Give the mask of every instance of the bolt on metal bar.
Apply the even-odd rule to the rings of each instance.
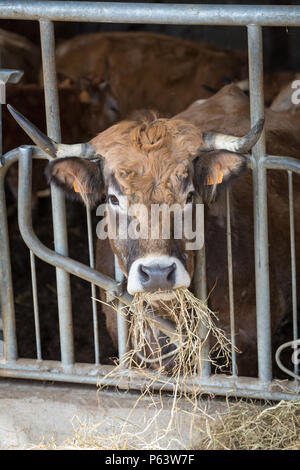
[[[81,1],[39,1],[25,2],[21,0],[1,0],[0,5],[0,18],[13,19],[39,20],[43,18],[53,21],[76,21],[112,23],[138,23],[161,24],[190,25],[211,25],[246,26],[250,24],[265,26],[296,26],[300,24],[300,9],[298,5],[288,6],[258,5],[237,5],[179,4],[161,4],[113,2],[85,2],[84,7]]]
[[[37,281],[36,272],[35,257],[32,251],[30,249],[30,258],[31,274],[32,286],[33,304],[34,314],[35,332],[36,338],[37,358],[38,360],[42,360],[41,338],[40,334],[39,311],[38,301],[37,288]],[[30,171],[30,175],[32,174]]]
[[[98,317],[97,311],[96,290],[96,286],[92,282],[91,287],[92,304],[93,324],[94,340],[95,360],[95,364],[100,364],[99,338]],[[88,237],[89,257],[90,267],[94,269],[95,268],[94,255],[93,239],[92,230],[92,224],[91,211],[89,207],[86,207],[87,223]]]
[[[289,210],[290,232],[290,241],[291,263],[291,271],[292,293],[292,307],[293,329],[293,339],[295,342],[298,338],[297,310],[297,292],[296,269],[296,258],[295,235],[294,212],[293,189],[293,179],[292,172],[288,170],[288,180],[289,202]],[[297,375],[299,371],[299,366],[295,360],[294,369],[294,373]]]
[[[256,303],[258,359],[259,377],[264,382],[270,382],[272,377],[271,342],[270,297],[268,243],[268,231],[267,222],[268,218],[267,207],[267,188],[266,169],[259,162],[264,159],[265,151],[265,137],[263,132],[262,136],[252,150],[252,154],[255,160],[253,170],[254,210],[255,271],[256,285]],[[252,125],[264,116],[263,75],[263,45],[262,30],[260,26],[254,25],[248,25],[248,32],[249,79],[250,91],[250,99],[251,121]]]
[[[232,357],[232,372],[233,376],[237,376],[236,352],[235,347],[236,347],[235,334],[235,324],[234,301],[233,276],[232,248],[231,225],[231,220],[230,197],[230,192],[229,188],[226,188],[226,213],[227,225],[226,229],[227,249],[228,271],[229,302],[230,320],[231,343],[232,345],[231,349]]]
[[[40,23],[41,44],[45,98],[47,129],[48,135],[57,142],[61,140],[59,111],[58,92],[55,59],[55,50],[54,27],[52,22],[43,20]],[[70,279],[69,274],[57,268],[56,271],[58,308],[61,352],[62,363],[66,365],[70,365],[74,363],[74,345]],[[65,200],[63,192],[52,184],[51,189],[52,211],[55,251],[66,256],[68,255]]]

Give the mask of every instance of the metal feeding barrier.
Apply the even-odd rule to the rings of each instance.
[[[5,348],[5,356],[0,362],[0,376],[18,378],[84,383],[114,384],[114,380],[105,378],[112,366],[100,365],[99,342],[96,305],[93,299],[93,317],[95,356],[95,364],[75,363],[71,304],[70,273],[91,283],[94,298],[96,286],[102,287],[121,302],[129,303],[131,297],[122,291],[122,274],[116,263],[115,269],[116,281],[94,270],[94,262],[91,214],[87,208],[87,220],[90,262],[90,267],[68,257],[67,234],[64,196],[55,186],[51,188],[55,252],[40,243],[32,227],[31,198],[32,158],[47,158],[46,154],[32,146],[22,146],[3,155],[0,163],[0,290]],[[55,1],[0,1],[0,19],[39,20],[40,29],[47,129],[48,135],[56,141],[60,141],[60,121],[55,61],[55,43],[53,21],[69,21],[115,23],[140,23],[186,25],[197,26],[203,25],[246,26],[248,34],[249,73],[251,122],[253,126],[264,114],[263,75],[263,49],[262,26],[300,26],[300,6],[266,6],[155,4]],[[249,158],[253,173],[256,304],[258,372],[258,378],[242,377],[237,376],[236,361],[233,353],[232,375],[211,374],[207,360],[199,377],[191,377],[189,382],[198,384],[201,390],[221,395],[227,394],[268,399],[290,399],[299,398],[299,383],[295,380],[284,381],[284,386],[272,378],[271,325],[268,248],[267,203],[267,169],[284,170],[288,173],[292,278],[293,332],[294,340],[298,339],[293,190],[293,172],[300,173],[300,161],[290,157],[266,155],[265,139],[263,134]],[[30,252],[37,359],[18,358],[14,302],[4,186],[5,175],[10,165],[19,160],[18,217],[20,232]],[[46,361],[42,360],[35,261],[35,256],[56,267],[57,293],[61,355],[61,361]],[[233,272],[231,246],[230,205],[229,192],[227,192],[227,237],[229,294],[231,336],[234,344],[234,319]],[[196,270],[196,295],[206,299],[205,253],[203,248],[197,253]],[[144,377],[132,376],[129,370],[118,381],[118,387],[138,389],[143,385]],[[124,318],[118,314],[119,360],[126,351],[127,328]],[[160,386],[159,375],[156,386]],[[298,373],[295,365],[294,376]]]

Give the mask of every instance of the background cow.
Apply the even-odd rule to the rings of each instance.
[[[171,116],[183,110],[195,100],[209,97],[215,90],[219,90],[223,85],[234,80],[240,80],[247,77],[247,56],[244,52],[219,50],[207,45],[159,34],[140,32],[134,33],[99,33],[80,35],[60,44],[57,49],[57,71],[75,79],[84,77],[94,82],[107,82],[117,100],[121,116],[123,120],[130,113],[139,109],[152,109],[156,111],[162,116]]]

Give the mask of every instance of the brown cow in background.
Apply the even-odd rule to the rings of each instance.
[[[119,33],[99,33],[79,35],[63,43],[57,47],[57,71],[76,80],[83,77],[99,83],[105,80],[110,86],[113,94],[117,100],[121,116],[123,120],[131,112],[140,109],[152,109],[156,111],[162,116],[171,116],[183,110],[197,99],[210,97],[215,90],[219,90],[224,84],[247,77],[247,53],[239,51],[222,51],[207,45],[159,34],[141,32]]]

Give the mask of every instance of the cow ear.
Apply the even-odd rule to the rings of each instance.
[[[69,157],[67,158],[61,158],[51,161],[46,168],[46,175],[49,183],[53,183],[64,190],[69,198],[77,200],[81,200],[86,204],[92,207],[101,200],[105,188],[101,164],[101,160],[96,162],[76,157]]]
[[[196,189],[202,197],[204,202],[211,202],[216,199],[219,193],[222,189],[230,184],[244,173],[247,168],[247,157],[241,154],[224,150],[216,150],[218,151],[203,152],[194,159],[194,184]]]

